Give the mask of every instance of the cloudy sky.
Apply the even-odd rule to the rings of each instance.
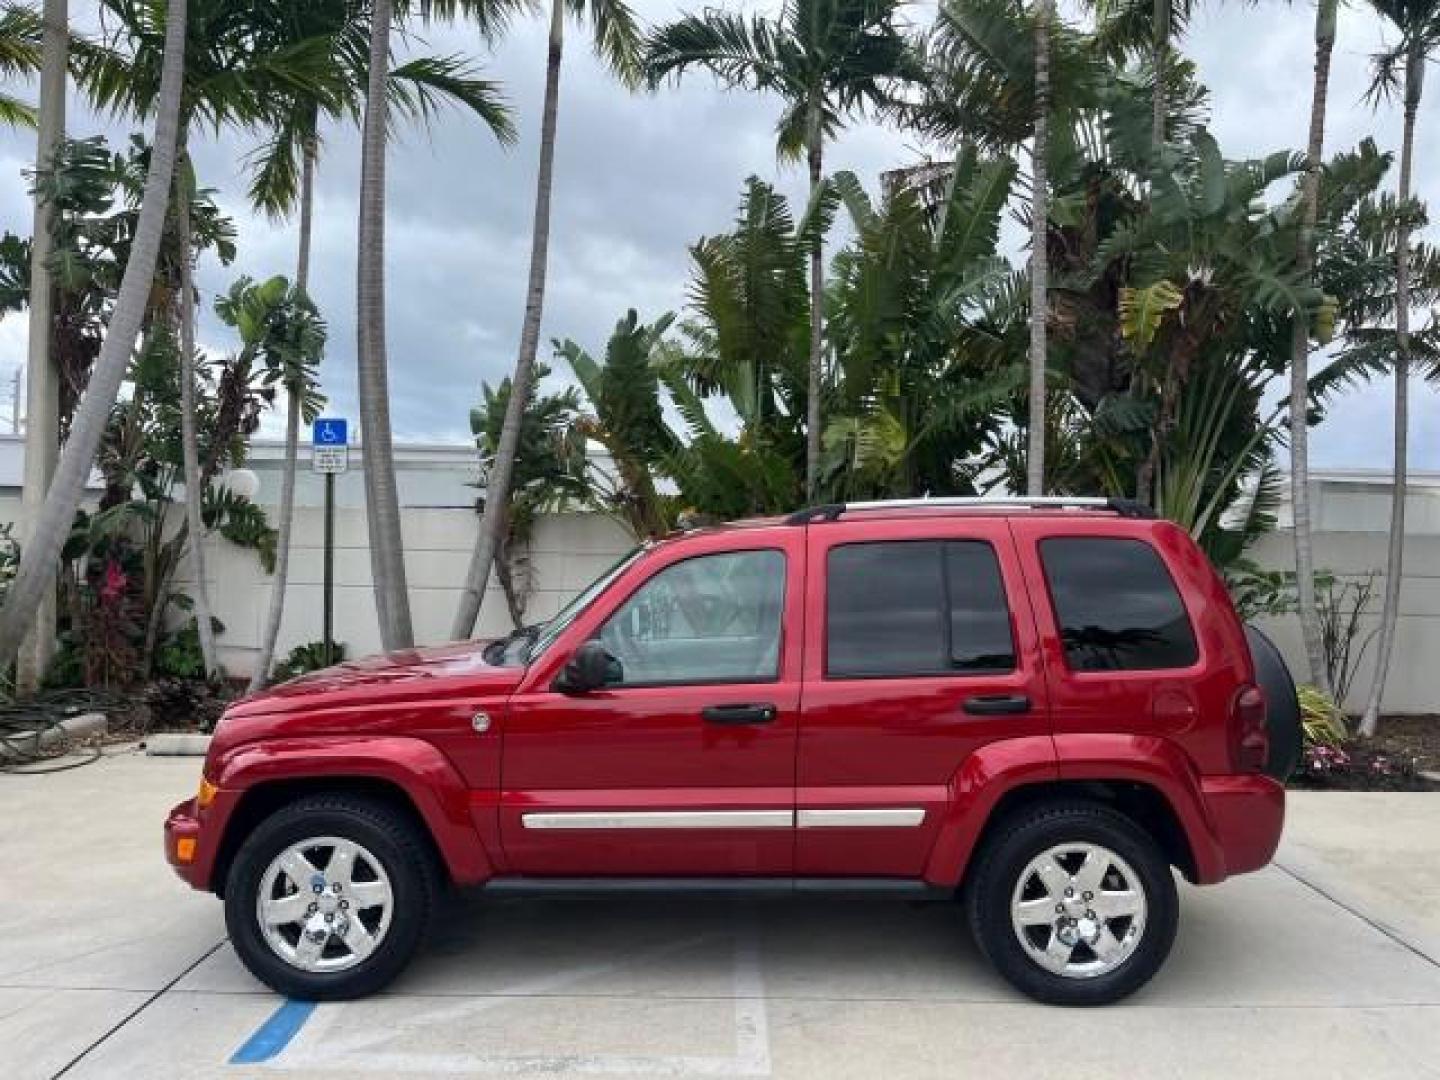
[[[688,271],[686,245],[728,227],[745,176],[757,174],[803,198],[801,169],[777,166],[773,151],[774,100],[722,91],[703,75],[653,96],[632,95],[615,84],[594,60],[581,34],[572,30],[563,74],[548,293],[542,341],[565,336],[599,349],[615,320],[633,305],[646,319],[683,304]],[[516,146],[502,150],[477,122],[457,114],[445,115],[429,132],[409,131],[390,149],[387,238],[389,347],[393,421],[400,440],[466,441],[468,412],[482,380],[497,381],[512,367],[522,313],[545,54],[544,25],[534,20],[519,24],[484,62],[486,73],[504,85],[523,136]],[[1213,93],[1213,129],[1227,157],[1248,157],[1302,144],[1308,115],[1312,53],[1310,8],[1278,5],[1203,5],[1185,46]],[[359,141],[354,130],[327,131],[318,183],[312,290],[331,327],[330,345],[322,373],[334,414],[354,416],[354,278]],[[294,272],[294,229],[251,216],[244,201],[246,137],[228,133],[194,147],[202,184],[219,189],[219,201],[239,226],[239,258],[232,268],[203,264],[197,281],[204,292],[202,342],[217,351],[232,345],[209,312],[210,301],[241,272],[257,277]],[[1373,114],[1363,100],[1368,56],[1383,40],[1380,20],[1359,3],[1342,14],[1333,75],[1327,152],[1374,132],[1387,149],[1399,144],[1399,109]],[[1388,467],[1390,452],[1390,387],[1378,384],[1348,396],[1312,438],[1314,463],[1322,467]],[[867,123],[846,131],[830,155],[830,168],[852,168],[873,188],[878,173],[924,151],[909,137]],[[21,170],[34,159],[33,135],[3,132],[0,136],[0,229],[29,233],[31,211]],[[1432,388],[1416,389],[1410,458],[1416,467],[1440,469],[1440,399]],[[1422,109],[1416,174],[1421,196],[1440,206],[1438,90]],[[0,321],[0,387],[24,360],[24,319]],[[432,28],[424,32],[426,51],[481,53],[472,31]],[[90,116],[75,102],[69,127],[74,135],[105,131],[117,140],[128,130]],[[636,0],[642,18],[661,22],[686,5],[670,0]]]

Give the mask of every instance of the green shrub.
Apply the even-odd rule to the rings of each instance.
[[[202,680],[205,674],[203,656],[199,638],[197,621],[193,616],[155,650],[154,673],[156,677],[186,680]],[[211,621],[213,630],[216,636],[224,632],[224,624],[212,616]]]
[[[323,641],[313,641],[299,645],[292,649],[286,658],[275,665],[272,674],[272,682],[283,682],[311,672],[321,670],[328,666],[325,657],[325,649]],[[339,641],[332,644],[332,663],[338,663],[346,659],[346,646]]]

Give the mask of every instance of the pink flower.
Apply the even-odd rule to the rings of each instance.
[[[129,580],[117,561],[112,559],[107,562],[99,589],[99,594],[102,602],[112,603],[122,598]]]

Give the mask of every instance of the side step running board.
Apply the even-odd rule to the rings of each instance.
[[[920,880],[904,878],[845,878],[731,877],[545,877],[504,876],[491,879],[482,890],[510,895],[527,894],[624,893],[644,892],[671,893],[770,894],[819,894],[836,893],[920,897],[949,897],[949,891]]]

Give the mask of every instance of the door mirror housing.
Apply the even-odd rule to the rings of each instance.
[[[598,640],[590,640],[581,644],[570,657],[553,683],[553,689],[568,694],[583,694],[601,688],[609,682],[617,664],[615,660]]]

